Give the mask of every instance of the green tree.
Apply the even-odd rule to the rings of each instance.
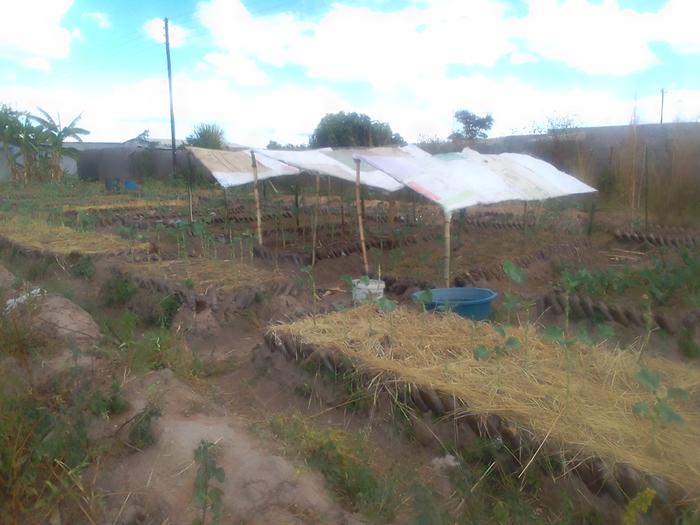
[[[186,141],[188,145],[211,149],[224,149],[225,141],[225,134],[223,128],[216,124],[212,123],[201,123],[196,125],[191,135],[187,137]]]
[[[461,110],[454,113],[454,118],[462,127],[462,131],[456,132],[449,136],[451,140],[460,139],[472,140],[477,139],[483,139],[487,137],[486,132],[492,128],[494,120],[490,114],[481,117],[467,110]]]
[[[49,113],[39,107],[42,117],[36,116],[29,117],[38,123],[41,128],[39,131],[42,141],[45,141],[48,148],[50,163],[50,171],[52,180],[60,180],[63,175],[60,163],[63,156],[69,156],[77,159],[78,152],[74,148],[66,147],[64,142],[68,139],[74,139],[82,143],[82,135],[86,135],[90,133],[85,129],[78,127],[77,124],[81,117],[81,115],[76,116],[67,126],[62,126],[59,114],[55,121]]]
[[[405,141],[399,134],[393,133],[389,124],[373,120],[365,114],[340,112],[332,114],[328,114],[321,119],[310,139],[310,146],[314,148],[329,147],[369,147],[391,145],[404,145]]]
[[[308,145],[302,144],[295,145],[295,144],[288,143],[284,145],[271,139],[265,149],[272,150],[278,150],[299,151],[306,150],[310,147]]]
[[[15,148],[19,148],[20,142],[20,132],[22,125],[20,119],[22,114],[3,104],[0,108],[0,140],[7,165],[14,180],[19,181],[22,177],[22,173],[17,160],[20,154]]]

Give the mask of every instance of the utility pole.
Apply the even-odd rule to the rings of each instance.
[[[175,174],[176,168],[176,149],[175,128],[175,124],[173,104],[172,77],[170,52],[169,37],[169,29],[168,18],[164,18],[165,39],[168,79],[169,93],[170,113],[171,135],[172,159],[172,166],[173,174]]]
[[[663,124],[664,103],[664,101],[665,89],[662,88],[661,91],[661,110],[660,123]]]

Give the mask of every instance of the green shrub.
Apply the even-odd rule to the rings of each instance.
[[[112,385],[108,394],[106,395],[98,391],[94,393],[90,402],[90,410],[93,414],[102,416],[106,418],[112,415],[123,413],[128,407],[128,403],[121,394],[121,386],[115,380]]]
[[[116,306],[125,304],[136,292],[136,287],[130,280],[118,275],[114,275],[105,281],[100,291],[100,295],[104,304],[107,306]]]
[[[93,260],[90,256],[83,255],[71,268],[71,272],[74,276],[88,280],[91,280],[94,276],[95,272],[95,268]]]

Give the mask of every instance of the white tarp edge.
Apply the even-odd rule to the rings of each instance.
[[[251,154],[249,150],[235,151],[215,150],[193,147],[187,147],[197,160],[208,169],[219,184],[225,188],[254,183],[254,179]],[[258,180],[264,180],[275,177],[299,174],[299,169],[277,160],[256,153],[256,158],[258,169]]]
[[[303,170],[327,175],[353,183],[356,181],[356,175],[353,158],[353,151],[344,149],[334,150],[329,148],[314,150],[292,151],[280,150],[256,150],[260,155],[277,160]],[[389,192],[400,190],[404,186],[392,177],[376,169],[366,165],[361,167],[360,178],[361,184]],[[388,152],[392,148],[385,148]],[[398,151],[399,147],[393,149]]]
[[[443,156],[390,157],[360,153],[357,158],[386,173],[423,196],[441,205],[446,213],[479,204],[491,204],[515,200],[541,200],[568,195],[595,192],[596,190],[545,162],[525,155],[508,154],[500,155],[483,155],[469,150],[462,153]]]

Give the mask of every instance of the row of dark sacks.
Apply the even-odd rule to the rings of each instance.
[[[688,329],[700,321],[700,310],[689,313],[681,322],[681,327],[678,326],[664,314],[659,312],[651,312],[651,319],[647,313],[630,306],[624,307],[613,304],[608,304],[602,301],[595,301],[586,295],[572,294],[568,299],[568,309],[572,318],[599,320],[618,323],[624,326],[634,326],[644,328],[661,329],[670,334],[676,334],[682,327]],[[562,315],[566,313],[567,307],[567,296],[560,291],[555,290],[549,292],[537,300],[538,312],[542,313],[548,311],[556,315]]]
[[[534,254],[518,257],[513,260],[513,263],[520,268],[526,269],[535,262],[548,260],[553,256],[562,257],[577,256],[581,249],[590,248],[591,244],[587,238],[578,243],[557,245],[552,245],[536,251]],[[453,286],[462,287],[475,284],[481,281],[502,281],[507,279],[507,276],[502,265],[476,267],[466,271],[457,272],[453,279]]]
[[[254,256],[261,259],[282,261],[302,266],[310,264],[312,257],[310,254],[286,250],[277,250],[264,246],[256,245],[253,249]],[[405,236],[397,239],[393,238],[374,238],[366,241],[366,247],[384,250],[390,250],[409,245],[416,244],[419,240],[430,241],[436,237],[426,234],[421,236],[415,235]],[[318,260],[345,257],[361,251],[361,244],[358,240],[353,242],[339,243],[335,243],[329,246],[316,249],[316,256]]]
[[[647,243],[657,246],[664,247],[673,247],[694,246],[699,244],[699,238],[690,235],[682,236],[670,236],[662,234],[658,234],[633,231],[626,231],[616,230],[614,233],[616,240],[623,242],[632,242],[640,244]]]
[[[250,306],[263,294],[297,296],[300,292],[299,286],[287,280],[279,280],[236,288],[210,287],[205,294],[200,294],[180,283],[147,275],[132,273],[120,266],[114,266],[111,271],[116,275],[129,280],[142,289],[176,297],[180,303],[198,313],[208,308],[218,317],[224,319]]]
[[[530,458],[539,452],[541,444],[531,432],[495,414],[482,414],[471,412],[466,401],[425,386],[404,382],[401,377],[393,377],[382,383],[400,391],[390,397],[407,403],[423,414],[431,414],[439,421],[452,420],[457,426],[466,425],[478,436],[504,443],[511,452],[508,456],[511,470],[516,471],[523,468],[524,459]],[[619,464],[612,468],[605,462],[598,458],[586,455],[587,459],[579,460],[577,454],[572,454],[568,462],[577,465],[571,469],[594,494],[606,493],[619,505],[626,505],[629,500],[648,486],[656,490],[657,502],[665,504],[682,500],[680,493],[660,477],[646,474],[627,464]],[[270,352],[279,352],[290,360],[316,364],[334,374],[353,373],[359,376],[364,387],[377,388],[379,376],[387,374],[383,370],[373,371],[366,367],[358,368],[347,356],[329,349],[321,349],[307,343],[296,337],[276,333],[273,327],[265,336],[265,345]],[[562,458],[561,448],[553,444],[541,451]]]

